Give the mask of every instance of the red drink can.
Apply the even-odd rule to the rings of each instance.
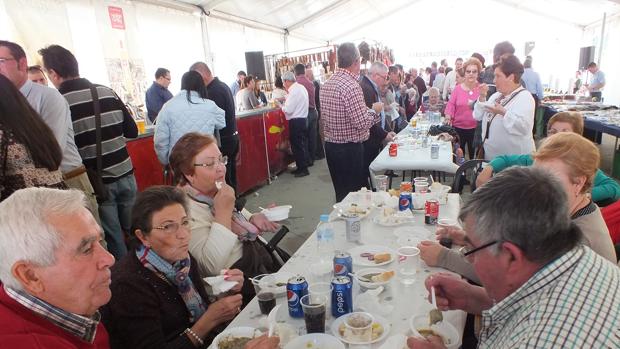
[[[395,143],[391,143],[389,147],[389,156],[394,157],[398,156],[397,155],[397,144]]]
[[[438,200],[432,199],[430,199],[425,202],[425,224],[431,225],[435,225],[436,224],[438,220],[439,208],[439,204]]]

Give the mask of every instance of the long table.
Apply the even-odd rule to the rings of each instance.
[[[436,171],[454,174],[459,167],[453,161],[453,155],[451,143],[447,142],[439,141],[439,155],[438,159],[431,159],[430,144],[427,148],[400,146],[398,147],[397,156],[393,157],[389,156],[389,146],[385,146],[376,158],[372,162],[369,167],[370,174],[374,184],[374,176],[382,173],[387,170],[395,170],[400,171],[413,170]],[[398,135],[406,135],[411,133],[413,129],[409,124],[406,128],[401,131]]]
[[[427,314],[432,307],[427,299],[428,293],[424,287],[424,280],[432,273],[446,270],[439,268],[428,267],[421,261],[414,285],[406,286],[401,283],[397,275],[393,278],[381,295],[382,299],[392,299],[384,303],[393,306],[393,311],[384,317],[392,324],[389,334],[386,338],[396,334],[412,335],[409,329],[409,319],[414,315]],[[313,276],[313,270],[321,257],[317,253],[316,230],[283,267],[281,272],[305,275],[311,285],[317,280]],[[384,227],[372,222],[372,218],[382,213],[380,209],[374,209],[367,217],[362,220],[361,228],[362,236],[362,245],[382,245],[395,250],[399,247],[394,232],[398,227]],[[247,306],[229,325],[228,329],[240,326],[246,326],[265,329],[267,325],[265,318],[260,312],[256,297]],[[286,296],[277,297],[277,304],[282,305],[277,317],[277,322],[285,322],[296,328],[299,334],[305,334],[305,325],[303,319],[295,319],[288,316]],[[332,222],[335,233],[335,240],[334,245],[336,249],[348,250],[361,244],[347,242],[345,236],[345,222],[341,220],[336,220]],[[460,199],[458,194],[449,194],[447,204],[440,205],[439,217],[456,219],[460,205]],[[461,311],[448,311],[443,313],[445,321],[449,321],[461,334],[465,324],[466,314]],[[424,225],[424,213],[415,211],[414,216],[414,222],[407,225],[426,230],[430,239],[434,235],[435,226]],[[354,297],[353,306],[356,311],[356,297],[360,292],[359,286],[354,282]],[[393,262],[380,268],[388,270],[396,270],[397,261]],[[333,319],[330,315],[326,325],[326,332],[331,333],[330,326]],[[369,346],[375,349],[381,346],[386,340],[382,340]],[[354,265],[354,271],[362,268]],[[344,201],[349,200],[353,192]]]

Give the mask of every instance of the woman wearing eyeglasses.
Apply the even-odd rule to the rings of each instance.
[[[174,181],[187,195],[192,216],[192,235],[189,246],[191,254],[197,259],[199,272],[202,277],[217,275],[224,269],[237,268],[244,272],[246,279],[242,292],[245,303],[254,296],[254,289],[248,278],[261,274],[275,272],[278,268],[258,237],[264,232],[275,232],[280,228],[278,224],[271,222],[261,213],[250,214],[247,210],[235,208],[235,190],[225,183],[225,178],[227,158],[222,156],[213,137],[197,133],[190,133],[182,136],[172,150],[170,158],[170,165],[174,174]]]
[[[617,201],[620,197],[620,185],[613,179],[604,174],[604,172],[598,169],[594,178],[593,186],[590,194],[593,201],[602,206]],[[529,166],[533,164],[533,159],[531,154],[524,154],[522,155],[505,155],[494,158],[484,170],[479,174],[476,180],[476,184],[479,188],[490,179],[492,175],[512,166]],[[561,112],[552,116],[549,121],[547,134],[550,136],[560,132],[571,132],[582,135],[584,127],[583,116],[577,112]]]
[[[566,193],[569,205],[571,218],[581,230],[585,238],[585,242],[592,250],[615,264],[617,261],[612,241],[598,206],[591,200],[588,194],[591,189],[594,177],[598,168],[600,156],[598,148],[590,141],[579,135],[571,132],[561,132],[547,138],[542,144],[540,148],[533,156],[534,162],[533,166],[547,169],[560,180]],[[449,250],[433,242],[425,241],[420,244],[421,258],[430,266],[440,266],[458,273],[477,283],[478,279],[472,267],[462,255],[453,250]],[[448,229],[437,229],[438,238],[449,237],[457,244],[466,245],[464,232],[457,228],[452,227]]]
[[[160,162],[164,165],[168,165],[170,152],[180,137],[189,132],[199,132],[212,135],[218,130],[226,127],[225,112],[221,109],[211,100],[207,98],[207,90],[201,75],[195,71],[190,71],[183,74],[181,84],[181,91],[164,105],[158,115],[154,138],[155,151]]]
[[[111,300],[103,309],[103,319],[110,338],[111,347],[115,349],[124,348],[186,348],[207,347],[217,333],[223,329],[226,323],[238,314],[242,301],[241,295],[235,293],[241,289],[243,274],[238,270],[225,270],[225,278],[239,283],[227,295],[214,302],[210,302],[202,280],[198,272],[196,261],[189,252],[191,234],[189,209],[186,197],[182,191],[170,186],[155,186],[147,189],[137,196],[132,213],[132,234],[136,248],[120,260],[112,269]]]
[[[480,95],[480,90],[478,81],[478,77],[482,69],[482,65],[478,59],[472,57],[464,63],[462,69],[465,74],[464,81],[456,86],[445,109],[445,122],[454,127],[459,136],[460,144],[461,149],[465,152],[467,148],[470,160],[474,158],[474,150],[473,143],[475,131],[477,123],[473,116],[473,105]]]

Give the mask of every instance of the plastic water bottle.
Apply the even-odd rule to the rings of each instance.
[[[320,216],[320,222],[317,228],[317,250],[318,254],[321,259],[326,259],[330,260],[333,258],[334,246],[334,232],[332,224],[329,221],[329,215],[325,214]]]

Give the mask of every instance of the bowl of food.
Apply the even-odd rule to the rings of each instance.
[[[394,277],[395,273],[394,271],[387,271],[383,269],[377,268],[367,268],[359,270],[355,274],[356,278],[360,285],[361,286],[368,289],[374,289],[380,286],[385,285]]]
[[[340,340],[333,336],[328,334],[322,333],[312,333],[297,337],[284,346],[284,349],[345,349],[344,344]]]
[[[377,342],[386,338],[389,333],[391,325],[389,321],[379,316],[374,316],[369,313],[363,312],[355,312],[338,317],[331,325],[332,333],[343,342],[350,344],[368,344]]]
[[[355,216],[361,218],[365,217],[370,213],[371,207],[367,205],[350,202],[341,202],[334,205],[333,208],[336,209],[338,216]]]
[[[260,212],[265,215],[266,218],[270,221],[274,222],[281,221],[287,219],[288,219],[290,210],[292,209],[292,205],[281,205],[283,206],[270,207],[272,208],[264,209]]]
[[[262,335],[262,332],[252,327],[235,327],[226,330],[216,336],[213,342],[215,346],[214,349],[244,349],[245,345],[251,340]]]
[[[429,315],[430,314],[414,315],[410,320],[410,327],[415,337],[422,338],[426,338],[433,335],[441,338],[445,346],[449,349],[456,349],[459,347],[460,335],[456,328],[446,320],[430,326]]]

